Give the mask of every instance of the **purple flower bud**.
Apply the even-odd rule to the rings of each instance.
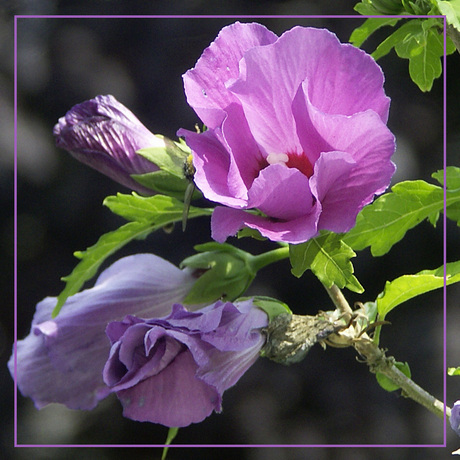
[[[157,171],[157,166],[136,153],[139,149],[150,147],[165,147],[164,142],[161,137],[156,136],[152,133],[124,106],[111,95],[97,97],[74,106],[64,117],[60,118],[53,131],[56,138],[56,145],[70,152],[76,159],[106,175],[125,186],[142,194],[151,195],[156,193],[141,185],[129,176],[133,174],[142,174]]]
[[[213,238],[220,243],[244,227],[254,228],[270,240],[297,243],[305,242],[323,229],[335,232],[346,232],[354,226],[358,212],[386,189],[395,170],[391,157],[395,149],[394,136],[386,126],[390,102],[383,89],[384,76],[372,56],[349,44],[341,44],[335,35],[324,29],[296,27],[278,37],[263,26],[255,23],[236,23],[222,29],[214,42],[205,50],[194,68],[183,76],[187,100],[206,126],[206,132],[198,133],[182,129],[178,131],[192,150],[195,172],[194,181],[206,198],[223,205],[215,208],[211,223]],[[246,209],[259,209],[263,214],[246,213]]]
[[[451,410],[450,423],[452,428],[459,437],[460,435],[460,400],[454,403],[454,405]]]
[[[58,316],[54,319],[50,317],[58,299],[48,296],[38,304],[29,335],[24,339],[17,342],[17,365],[16,374],[18,386],[23,395],[31,397],[38,409],[50,403],[61,403],[72,409],[91,409],[111,392],[102,379],[102,372],[110,350],[110,343],[105,333],[108,322],[122,319],[128,314],[150,317],[167,315],[171,310],[172,304],[183,300],[196,280],[188,269],[181,270],[159,257],[149,254],[139,254],[120,259],[101,273],[94,287],[69,297]],[[8,362],[9,371],[14,374],[14,354]]]
[[[104,380],[111,390],[116,392],[124,408],[124,416],[139,421],[147,421],[173,427],[181,427],[201,421],[215,411],[220,413],[223,392],[236,383],[243,374],[256,360],[265,342],[265,337],[260,330],[268,325],[267,314],[255,306],[251,299],[242,302],[230,303],[217,302],[196,312],[187,311],[181,304],[174,304],[172,313],[164,318],[144,319],[128,316],[122,321],[109,323],[107,333],[112,343],[110,356],[104,369]]]

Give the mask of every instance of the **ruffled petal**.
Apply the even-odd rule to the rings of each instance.
[[[259,173],[260,169],[266,165],[265,155],[261,151],[253,137],[241,106],[237,104],[233,104],[226,108],[227,115],[222,126],[222,133],[226,143],[226,147],[230,154],[230,162],[227,181],[229,193],[235,197],[247,201],[248,199],[248,190]]]
[[[216,201],[229,206],[240,207],[244,207],[246,203],[244,199],[233,196],[229,189],[227,178],[230,166],[230,156],[228,151],[218,138],[215,132],[209,130],[199,134],[181,128],[176,135],[185,137],[188,146],[192,149],[193,155],[193,163],[196,169],[194,180],[198,187],[208,200]]]
[[[347,187],[347,181],[349,180],[351,171],[356,164],[348,153],[340,152],[328,152],[320,155],[315,165],[315,173],[311,180],[311,186],[321,203],[323,208],[318,225],[318,229],[327,229],[338,233],[347,231],[355,224],[356,216],[359,211],[358,206],[362,199],[356,197],[356,193],[351,192]]]
[[[255,361],[266,340],[260,329],[268,326],[268,315],[254,305],[251,299],[240,303],[216,302],[193,314],[177,303],[168,317],[143,320],[128,316],[119,324],[109,325],[108,333],[114,341],[109,359],[104,369],[104,380],[119,397],[124,407],[124,415],[137,420],[164,424],[168,426],[183,426],[201,421],[213,411],[220,411],[223,392],[235,383]],[[150,329],[143,335],[145,328]]]
[[[110,343],[105,334],[105,328],[110,321],[120,320],[128,313],[143,316],[162,316],[169,313],[173,302],[182,300],[189,291],[195,280],[187,269],[183,271],[166,261],[156,256],[148,254],[140,254],[120,259],[102,273],[93,288],[81,292],[69,298],[58,316],[52,320],[51,314],[56,304],[57,298],[47,298],[38,304],[30,334],[23,340],[17,341],[17,378],[18,386],[22,394],[33,399],[37,408],[41,408],[50,403],[57,402],[74,409],[91,409],[108,394],[108,390],[102,379],[102,371],[109,355]],[[14,374],[14,355],[8,362],[10,373]]]
[[[202,335],[202,340],[212,345],[219,351],[238,351],[260,345],[261,334],[255,331],[268,326],[268,318],[266,313],[262,310],[255,307],[252,300],[238,302],[238,308],[230,303],[225,304],[219,326],[213,330]]]
[[[303,80],[310,82],[308,89],[308,96],[314,106],[324,113],[350,115],[371,109],[376,112],[385,124],[388,118],[390,99],[385,95],[383,87],[384,79],[383,73],[380,67],[370,55],[350,44],[342,44],[333,33],[325,29],[295,27],[281,36],[279,40],[286,53],[293,50],[298,58],[295,66],[297,73],[295,91]]]
[[[178,304],[173,305],[172,312],[164,318],[158,320],[154,319],[148,321],[148,324],[157,324],[166,327],[173,327],[191,333],[196,332],[207,333],[216,329],[221,322],[223,312],[222,307],[223,303],[219,301],[215,303],[202,308],[196,312],[190,311],[182,305]]]
[[[50,358],[45,336],[38,330],[33,328],[32,332],[23,340],[18,341],[16,346],[17,360],[17,383],[22,394],[32,398],[36,407],[40,409],[51,403],[62,403],[73,409],[93,409],[98,401],[106,397],[110,391],[102,382],[100,373],[95,372],[93,367],[88,367],[88,362],[95,366],[101,366],[98,371],[101,371],[107,356],[107,338],[105,344],[97,343],[86,353],[84,349],[76,350],[81,360],[70,357],[73,365],[84,367],[75,369],[58,369]],[[42,302],[42,306],[46,307],[50,313],[54,307],[55,299],[48,299]],[[14,354],[7,363],[10,373],[14,376]],[[86,347],[88,343],[87,337],[82,337],[81,347]]]
[[[215,388],[195,377],[198,367],[189,351],[183,351],[162,372],[143,381],[128,389],[119,391],[117,395],[123,406],[123,415],[137,421],[146,421],[172,427],[181,427],[200,422],[210,415],[214,411],[221,412],[221,397]]]
[[[289,168],[283,164],[273,164],[260,171],[259,176],[255,179],[249,192],[249,202],[248,207],[253,208],[257,208],[272,218],[283,220],[293,220],[300,216],[309,215],[314,211],[314,199],[310,190],[308,178],[297,169],[293,168]]]
[[[223,393],[227,389],[233,386],[241,377],[254,363],[258,359],[260,351],[265,342],[264,337],[258,334],[251,347],[243,348],[238,351],[224,352],[213,350],[208,353],[208,360],[206,365],[200,367],[196,375],[199,379],[216,388],[219,393]]]
[[[226,89],[229,84],[239,76],[239,62],[245,51],[254,47],[273,43],[278,37],[273,33],[260,24],[252,23],[242,24],[237,22],[222,29],[216,39],[202,54],[195,67],[184,74],[184,84],[187,101],[207,127],[212,129],[220,125],[225,116],[225,108],[238,100]]]
[[[212,238],[222,244],[229,236],[234,236],[241,229],[246,226],[257,230],[264,236],[273,241],[281,241],[295,244],[303,242],[313,237],[318,233],[317,224],[321,210],[321,205],[317,202],[314,207],[311,214],[299,217],[297,219],[284,222],[274,222],[267,218],[249,213],[242,210],[221,207],[219,206],[215,208],[211,218],[211,222]]]
[[[301,83],[306,79],[310,82],[309,95],[314,105],[324,112],[348,115],[369,109],[376,111],[384,122],[388,119],[389,101],[383,90],[383,75],[381,69],[370,56],[353,46],[341,44],[335,35],[324,29],[296,27],[284,33],[274,44],[248,50],[243,57],[240,68],[241,76],[229,89],[241,100],[252,133],[257,142],[269,153],[302,153],[297,139],[291,104]]]
[[[217,145],[201,145],[196,141],[192,147],[196,163],[198,186],[208,199],[234,209],[216,208],[211,223],[213,238],[220,242],[244,227],[254,228],[271,240],[300,243],[316,235],[319,230],[324,228],[336,231],[349,231],[360,209],[388,186],[395,169],[390,157],[395,151],[394,137],[386,127],[390,101],[383,89],[383,73],[372,57],[349,44],[341,44],[335,35],[324,29],[296,27],[270,43],[249,47],[241,53],[238,72],[222,86],[216,84],[215,89],[224,93],[225,102],[214,104],[222,113],[208,137],[214,136]],[[242,210],[259,209],[265,216],[252,214]],[[331,171],[320,171],[319,165],[327,165]],[[332,154],[328,160],[323,155]]]

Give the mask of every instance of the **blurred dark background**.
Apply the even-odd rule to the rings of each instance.
[[[48,295],[57,295],[63,287],[60,278],[70,273],[77,262],[72,253],[92,245],[102,233],[113,230],[123,222],[101,205],[105,196],[127,190],[80,164],[53,145],[52,127],[73,105],[100,94],[112,94],[133,111],[150,130],[173,138],[178,127],[192,128],[198,120],[184,97],[181,75],[192,66],[222,27],[237,20],[261,22],[278,34],[297,25],[329,28],[344,42],[364,19],[326,18],[290,18],[286,15],[353,14],[354,1],[198,1],[94,1],[25,0],[4,2],[0,14],[0,91],[1,286],[3,310],[0,326],[1,458],[65,459],[160,458],[161,449],[69,448],[13,448],[13,382],[6,367],[13,341],[13,130],[13,15],[142,14],[233,15],[232,19],[192,18],[123,19],[21,18],[17,20],[18,171],[17,182],[18,338],[28,334],[36,303]],[[443,444],[443,423],[432,414],[396,393],[385,393],[351,349],[314,348],[301,364],[286,368],[261,358],[224,397],[223,413],[179,431],[176,444]],[[443,80],[437,79],[431,92],[423,94],[408,77],[408,63],[392,53],[379,61],[386,76],[386,92],[392,98],[389,125],[397,137],[398,148],[394,159],[399,169],[393,180],[422,179],[432,182],[431,173],[443,167]],[[18,394],[18,443],[24,444],[164,444],[166,428],[123,419],[117,397],[108,398],[93,412],[78,412],[51,406],[38,412],[31,401]],[[439,399],[443,399],[443,299],[441,290],[407,303],[387,317],[393,324],[382,330],[382,346],[399,360],[409,362],[414,380]],[[356,275],[367,291],[361,296],[346,292],[349,302],[374,300],[388,279],[442,265],[443,231],[441,221],[436,228],[423,222],[383,257],[372,259],[368,250],[360,252],[354,262]],[[320,448],[170,449],[169,459],[227,459],[413,459],[449,458],[460,442],[449,429],[447,433],[447,449]],[[288,261],[263,269],[249,293],[270,295],[287,302],[297,314],[314,314],[320,309],[331,309],[330,301],[318,281],[308,272],[300,280],[290,276]],[[159,231],[143,242],[130,245],[109,262],[123,255],[151,251],[176,264],[193,253],[193,245],[210,240],[209,220],[190,220],[185,235],[177,227],[171,236]],[[459,165],[460,127],[458,108],[459,92],[459,55],[448,57],[448,164]],[[448,290],[448,329],[447,366],[459,366],[459,288],[454,286]],[[458,228],[448,223],[448,260],[458,260],[460,245]],[[448,378],[448,405],[460,398],[459,377]],[[235,244],[254,253],[272,248],[270,244],[231,240]],[[378,34],[363,47],[371,53],[382,36]],[[244,15],[280,15],[276,18],[240,18]]]

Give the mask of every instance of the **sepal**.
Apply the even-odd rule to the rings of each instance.
[[[160,135],[156,135],[161,141],[163,145],[140,149],[136,153],[157,166],[160,171],[149,172],[145,174],[135,174],[130,177],[145,187],[149,188],[163,194],[183,200],[187,188],[191,181],[191,176],[187,173],[188,163],[188,159],[192,153],[184,141],[176,142]],[[202,197],[201,192],[195,189],[191,199],[194,200]]]

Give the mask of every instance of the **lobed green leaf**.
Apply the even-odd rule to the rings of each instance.
[[[438,78],[442,72],[442,67],[441,58],[444,54],[444,42],[441,30],[442,24],[438,18],[431,18],[427,19],[411,19],[396,30],[378,45],[372,56],[377,60],[389,53],[394,48],[398,56],[409,60],[409,73],[412,79],[419,87],[423,91],[427,91],[431,90],[434,79]],[[447,41],[446,55],[455,51],[455,47],[449,38]],[[365,34],[365,26],[364,30],[358,32],[358,38]],[[377,21],[373,17],[371,21]]]
[[[52,317],[57,316],[68,297],[77,293],[86,281],[94,276],[104,260],[132,240],[145,238],[152,230],[150,222],[131,222],[126,224],[114,231],[105,234],[100,237],[96,244],[90,247],[85,251],[78,251],[73,254],[81,260],[69,275],[61,279],[66,282],[66,286],[57,298],[57,303],[52,313]]]
[[[442,67],[441,58],[444,54],[444,43],[443,36],[437,27],[437,19],[426,21],[419,21],[421,27],[411,35],[407,36],[404,40],[396,44],[395,50],[399,57],[409,59],[409,73],[412,79],[419,87],[423,91],[427,91],[431,90],[434,80],[440,76],[442,72]],[[430,23],[433,27],[427,27]]]
[[[396,184],[389,193],[383,195],[366,207],[358,214],[355,227],[343,236],[343,241],[355,250],[361,250],[369,246],[373,256],[380,256],[385,254],[398,242],[403,238],[407,231],[414,227],[428,217],[432,223],[436,222],[437,215],[444,209],[444,192],[442,188],[425,182],[421,180],[416,181],[407,181]],[[447,190],[446,203],[449,206],[460,203],[460,190]]]
[[[354,10],[358,12],[363,15],[396,15],[401,14],[405,11],[400,0],[361,0],[361,2],[354,6]]]
[[[130,222],[111,232],[102,235],[96,243],[85,251],[75,252],[75,256],[81,260],[70,274],[62,279],[67,284],[58,297],[57,305],[53,311],[53,317],[58,314],[68,297],[78,292],[86,281],[93,277],[104,260],[131,241],[144,238],[154,231],[167,225],[182,219],[183,209],[183,203],[173,197],[158,195],[151,197],[143,197],[135,193],[131,195],[117,194],[117,196],[108,196],[103,203],[110,208],[112,212],[125,218]],[[189,213],[189,217],[197,217],[212,214],[212,209],[191,207]]]
[[[356,47],[360,47],[367,38],[377,30],[385,26],[394,26],[401,18],[393,18],[369,18],[359,27],[354,30],[351,35],[349,41],[351,43]]]
[[[376,300],[379,317],[379,320],[383,320],[390,311],[410,299],[444,286],[444,265],[434,270],[425,270],[413,275],[406,275],[399,277],[392,281],[387,281],[383,292],[378,296]],[[460,261],[446,264],[446,284],[449,285],[460,281]]]
[[[376,49],[371,55],[377,60],[389,53],[397,44],[419,33],[421,26],[421,21],[413,19],[407,22],[400,27],[396,30],[384,40],[380,44]]]
[[[307,269],[311,270],[326,287],[331,287],[334,283],[340,288],[346,287],[352,291],[360,293],[365,290],[353,274],[353,266],[349,259],[356,256],[352,249],[341,240],[341,235],[328,232],[301,244],[289,246],[290,259],[292,267],[291,271],[295,276],[300,277]]]
[[[182,219],[183,208],[184,204],[179,200],[173,197],[161,195],[157,195],[150,197],[143,197],[134,192],[130,195],[118,193],[116,196],[110,196],[105,199],[103,203],[114,213],[130,221],[137,221],[142,222],[147,221],[153,223],[157,226],[161,226],[173,222],[178,221]],[[197,217],[212,214],[212,209],[206,208],[190,207],[189,212],[189,218]]]
[[[449,166],[445,168],[446,182],[446,188],[452,190],[460,188],[460,167]],[[444,183],[444,170],[439,170],[432,174],[432,177],[438,181],[443,187]]]

